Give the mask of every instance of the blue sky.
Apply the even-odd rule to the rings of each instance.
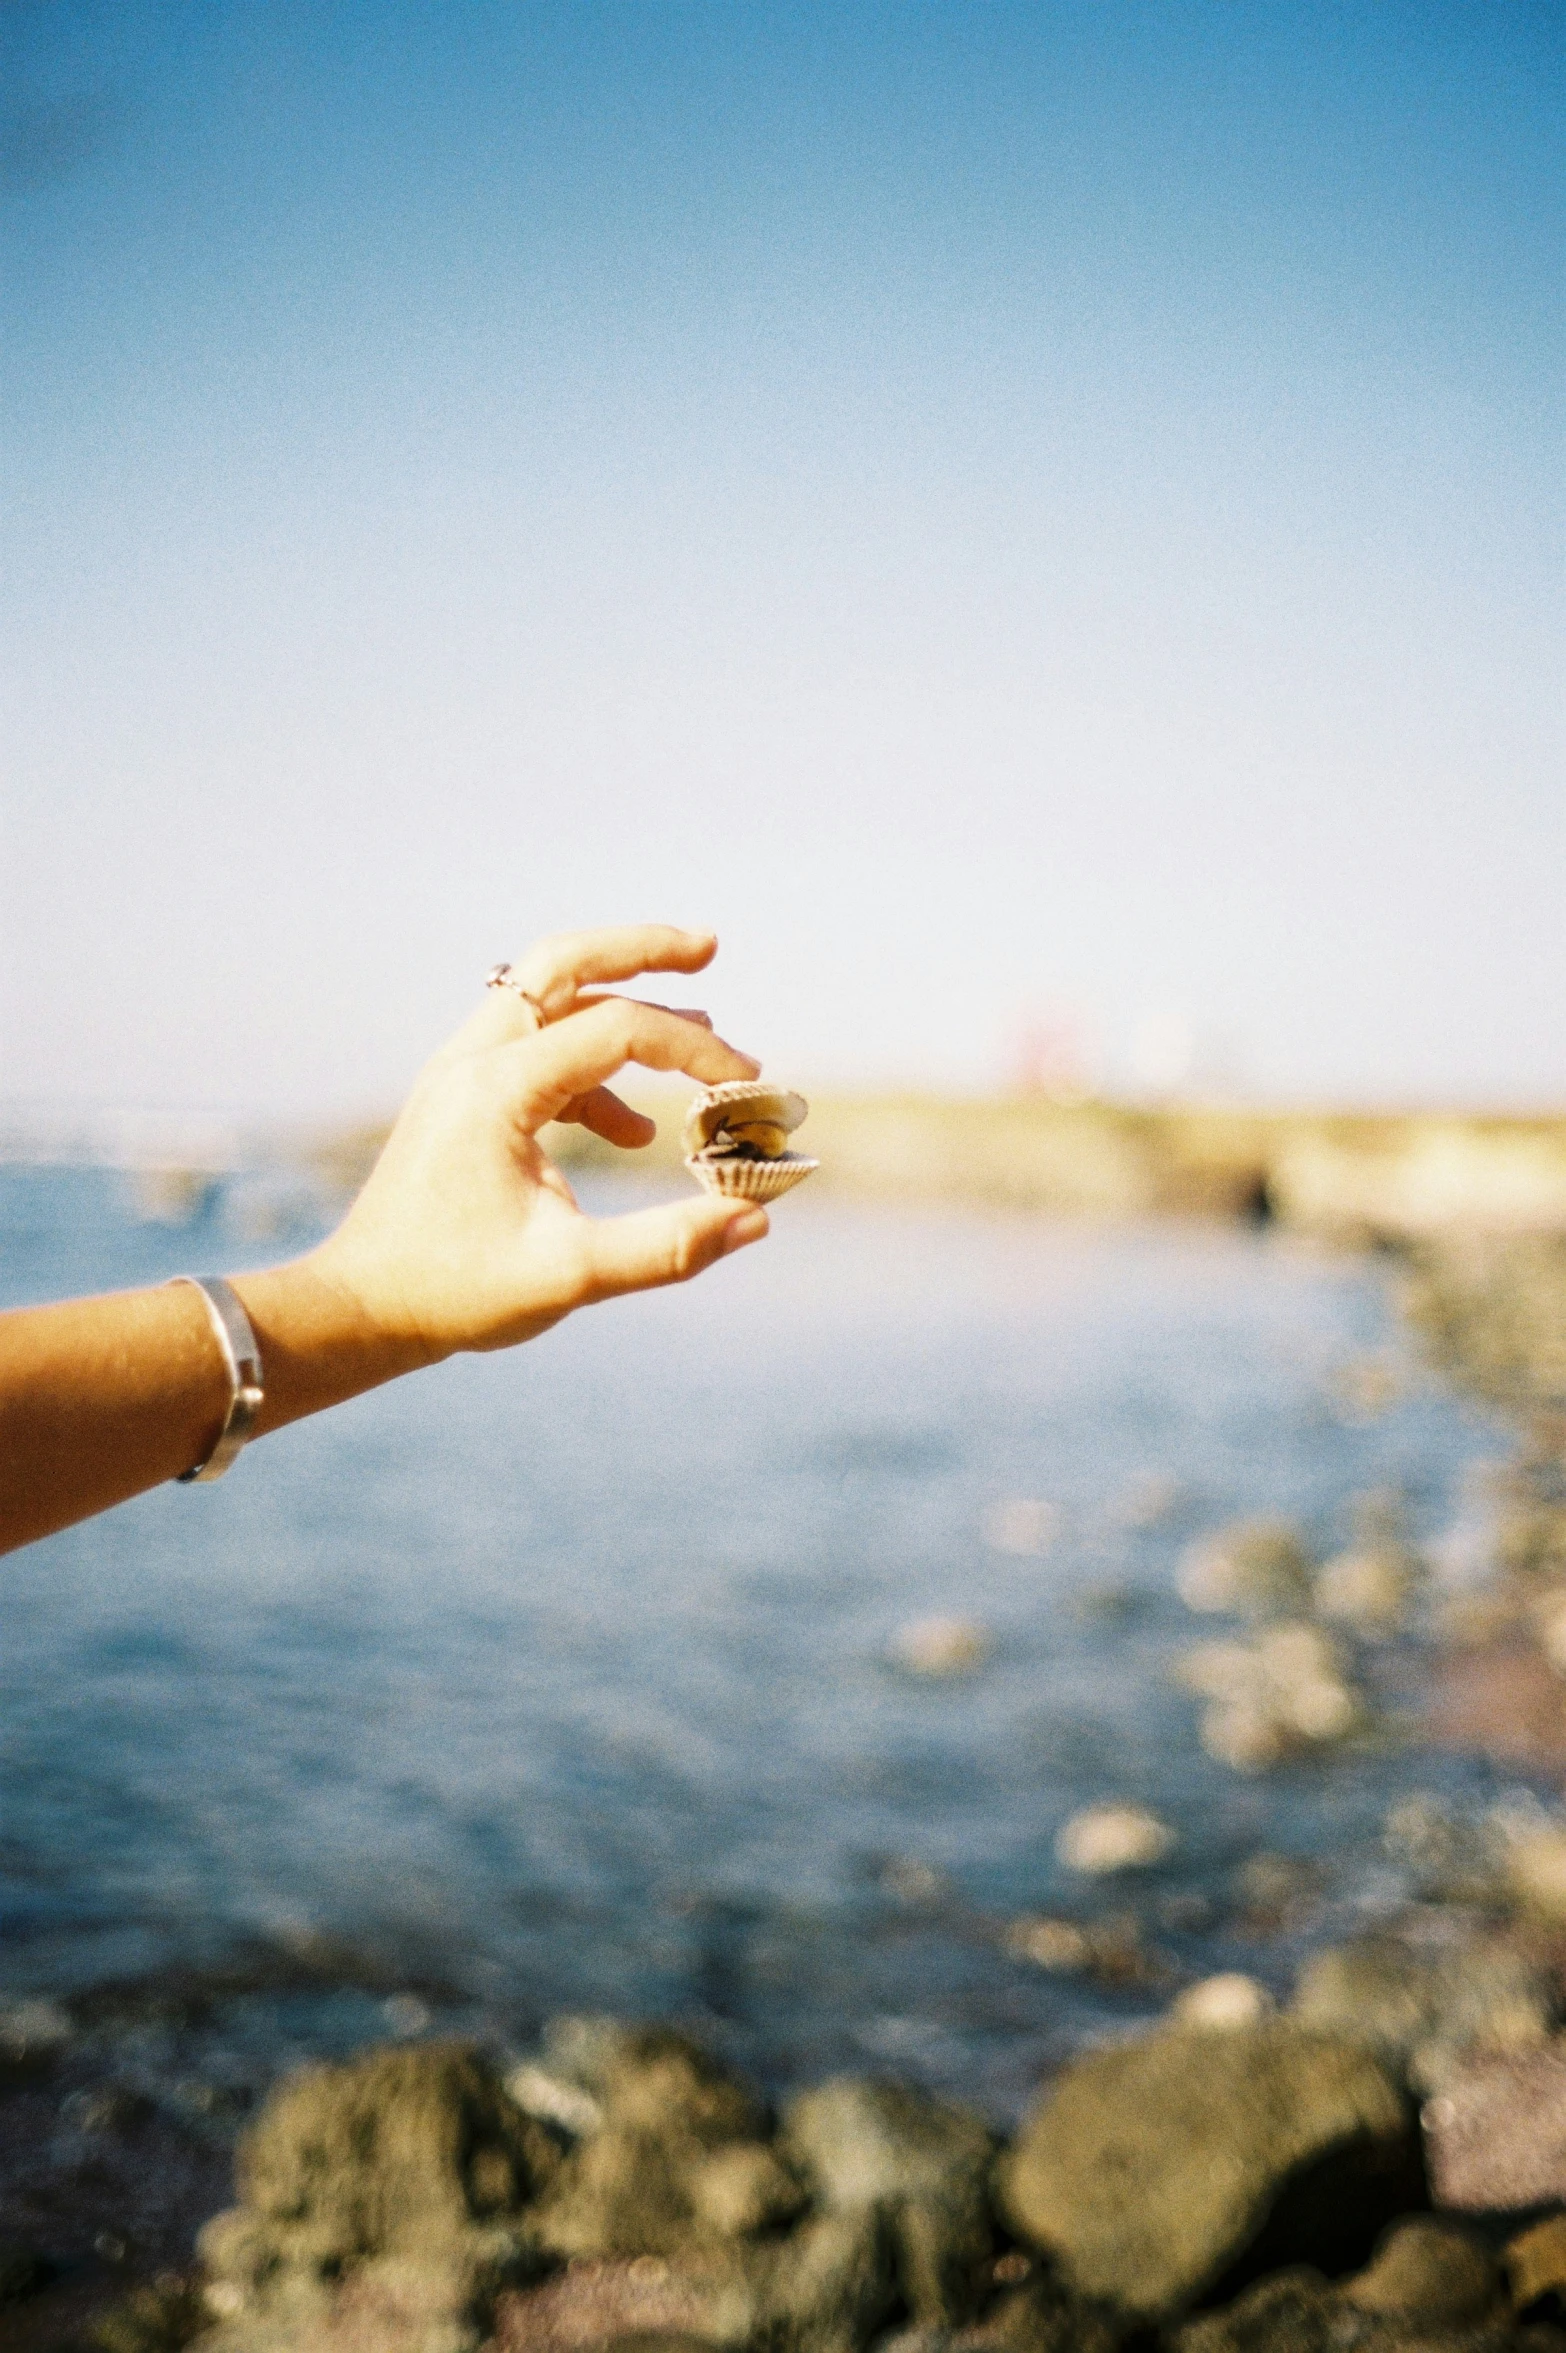
[[[1560,1102],[1566,1091],[1561,685],[1562,33],[1558,9],[1525,5],[700,6],[9,4],[3,343],[9,744],[0,831],[0,1097],[347,1112],[390,1102],[491,962],[545,927],[643,916],[715,924],[725,948],[706,993],[729,1032],[805,1083],[994,1084],[1030,1022],[1068,1028],[1110,1085],[1147,1078],[1151,1038],[1190,1040],[1190,1079],[1296,1098]]]

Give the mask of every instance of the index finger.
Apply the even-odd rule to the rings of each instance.
[[[694,973],[710,963],[718,947],[715,933],[693,932],[665,925],[644,925],[557,934],[534,943],[512,969],[516,980],[554,1016],[567,1010],[577,991],[585,984],[624,981],[644,972],[667,971]]]
[[[762,1065],[713,1033],[668,1011],[631,999],[611,996],[532,1035],[497,1049],[495,1058],[513,1108],[531,1130],[558,1116],[567,1103],[612,1077],[630,1061],[649,1069],[683,1073],[706,1085],[756,1077]]]

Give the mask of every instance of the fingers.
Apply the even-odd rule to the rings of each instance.
[[[623,998],[607,998],[543,1031],[496,1050],[496,1075],[512,1111],[530,1131],[561,1114],[566,1104],[596,1088],[631,1061],[653,1070],[684,1073],[706,1086],[756,1076],[761,1066],[712,1032],[661,1009]]]
[[[557,1116],[563,1122],[580,1124],[609,1143],[623,1149],[640,1149],[653,1141],[657,1133],[656,1122],[633,1109],[609,1088],[599,1086],[571,1100]]]
[[[589,983],[628,979],[644,971],[696,972],[710,963],[717,947],[715,934],[682,931],[670,926],[649,925],[554,935],[535,944],[509,971],[514,985],[486,989],[481,1003],[443,1050],[443,1056],[458,1057],[533,1033],[541,1026],[530,999],[540,1007],[545,1021],[554,1021],[596,998],[581,995]],[[711,1025],[705,1012],[692,1009],[686,1018]]]
[[[713,1025],[711,1014],[704,1009],[691,1007],[668,1006],[657,1000],[638,999],[637,1002],[652,1003],[655,1009],[672,1013],[685,1020],[710,1029]],[[573,1009],[579,1011],[594,1003],[605,1001],[608,992],[589,991],[580,994]]]
[[[546,1018],[555,1018],[572,1007],[578,992],[588,984],[623,981],[648,971],[693,973],[706,967],[716,952],[716,936],[709,932],[690,932],[663,925],[645,925],[555,935],[533,944],[513,969],[514,978],[544,1007]]]
[[[585,1221],[582,1243],[586,1258],[584,1303],[687,1280],[729,1252],[761,1238],[769,1231],[766,1211],[754,1204],[739,1205],[703,1198],[601,1220]]]

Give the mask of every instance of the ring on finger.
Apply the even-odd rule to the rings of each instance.
[[[490,988],[503,988],[509,990],[522,999],[532,1013],[536,1027],[540,1029],[546,1025],[547,1016],[539,999],[526,989],[513,975],[513,967],[506,961],[494,965],[486,975],[485,985]]]

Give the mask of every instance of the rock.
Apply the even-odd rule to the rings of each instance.
[[[463,2343],[495,2287],[538,2263],[520,2213],[559,2164],[553,2142],[509,2100],[486,2062],[465,2046],[433,2043],[373,2050],[345,2066],[307,2068],[278,2087],[241,2143],[235,2168],[241,2206],[213,2218],[200,2233],[199,2250],[219,2303],[237,2315],[222,2344],[262,2343],[272,2322],[302,2337],[361,2269],[377,2271],[362,2293],[416,2306],[427,2316],[427,2334]],[[267,2325],[246,2335],[245,2319]]]
[[[1566,1699],[1560,1677],[1533,1645],[1516,1641],[1503,1627],[1496,1638],[1437,1660],[1427,1720],[1428,1735],[1437,1746],[1481,1754],[1498,1763],[1537,1773],[1559,1773],[1566,1768]]]
[[[1298,1533],[1287,1522],[1259,1519],[1234,1524],[1188,1547],[1178,1571],[1178,1589],[1187,1606],[1197,1611],[1263,1618],[1296,1614],[1310,1605],[1312,1564]]]
[[[1503,2309],[1506,2291],[1500,2267],[1488,2250],[1461,2225],[1431,2216],[1415,2216],[1394,2223],[1369,2266],[1342,2286],[1344,2300],[1358,2309],[1379,2314],[1406,2316],[1433,2327],[1469,2328],[1494,2318]]]
[[[553,2254],[574,2258],[671,2254],[701,2242],[763,2228],[801,2208],[804,2194],[764,2139],[765,2117],[750,2091],[685,2037],[666,2029],[584,2030],[579,2021],[576,2041],[562,2031],[550,2048],[587,2075],[603,2121],[572,2149],[537,2209],[538,2241]]]
[[[1257,2284],[1227,2308],[1186,2324],[1173,2338],[1175,2353],[1350,2353],[1361,2333],[1343,2330],[1342,2307],[1319,2270],[1300,2265]]]
[[[534,2061],[518,2064],[505,2079],[506,2092],[524,2112],[552,2125],[574,2139],[597,2129],[604,2119],[601,2104],[579,2084],[562,2075],[555,2074]]]
[[[1334,1369],[1327,1382],[1327,1391],[1343,1418],[1355,1423],[1373,1420],[1398,1399],[1403,1387],[1403,1375],[1396,1358],[1383,1351],[1349,1358]]]
[[[0,1999],[0,2083],[9,2077],[28,2077],[49,2071],[72,2039],[72,2026],[65,2012],[53,2002],[42,1998]]]
[[[938,1678],[966,1675],[975,1671],[988,1659],[991,1643],[987,1630],[974,1621],[951,1617],[935,1616],[913,1622],[900,1631],[893,1647],[894,1658],[906,1671],[923,1677]]]
[[[1307,2033],[1287,2020],[1211,2035],[1159,2032],[1119,2047],[1090,2053],[1069,2066],[1032,2111],[999,2174],[1003,2208],[1022,2239],[1052,2254],[1073,2290],[1147,2319],[1176,2315],[1216,2286],[1241,2257],[1345,2264],[1367,2251],[1377,2229],[1401,2207],[1420,2201],[1417,2142],[1402,2094],[1372,2054],[1352,2045]]]
[[[1124,1526],[1138,1530],[1154,1528],[1168,1522],[1185,1509],[1191,1499],[1188,1491],[1179,1480],[1166,1474],[1148,1473],[1134,1480],[1118,1499],[1114,1507],[1114,1517]]]
[[[1549,1922],[1566,1922],[1566,1825],[1546,1822],[1516,1829],[1506,1838],[1504,1864],[1506,1881],[1518,1904]]]
[[[196,2340],[209,2316],[197,2287],[189,2280],[170,2275],[137,2288],[94,2320],[91,2339],[97,2353],[178,2353]]]
[[[782,2346],[789,2353],[861,2353],[894,2312],[898,2299],[898,2252],[888,2214],[878,2203],[811,2217],[760,2263],[760,2283],[754,2337],[761,2344]]]
[[[1566,2303],[1566,2215],[1556,2215],[1527,2229],[1508,2242],[1504,2258],[1509,2289],[1516,2309],[1521,2315],[1547,2295]]]
[[[1298,2266],[1257,2283],[1227,2308],[1186,2325],[1175,2338],[1176,2353],[1432,2353],[1440,2346],[1452,2353],[1473,2353],[1514,2343],[1499,2267],[1483,2247],[1451,2222],[1418,2215],[1393,2224],[1371,2264],[1352,2279],[1333,2285],[1315,2267]]]
[[[1067,1868],[1090,1875],[1107,1875],[1127,1870],[1149,1868],[1164,1859],[1178,1843],[1176,1832],[1147,1808],[1129,1803],[1108,1802],[1088,1807],[1070,1818],[1058,1833],[1055,1844],[1056,1855]]]
[[[1362,1727],[1367,1711],[1335,1643],[1321,1629],[1300,1621],[1285,1621],[1248,1639],[1199,1645],[1186,1653],[1177,1671],[1180,1682],[1212,1703],[1203,1719],[1201,1738],[1210,1755],[1238,1770],[1257,1772],[1306,1751],[1336,1743]]]
[[[1185,1989],[1170,2007],[1169,2024],[1206,2031],[1224,2031],[1256,2025],[1272,2013],[1274,2006],[1272,1995],[1255,1979],[1238,1971],[1214,1975]]]
[[[1404,1499],[1394,1490],[1379,1490],[1356,1500],[1356,1540],[1348,1550],[1325,1563],[1315,1577],[1313,1600],[1317,1615],[1348,1625],[1368,1640],[1384,1639],[1398,1632],[1406,1623],[1427,1582],[1426,1564],[1407,1541]]]
[[[1068,2293],[1058,2280],[1045,2276],[1030,2280],[1027,2285],[1002,2294],[980,2322],[945,2339],[946,2353],[1117,2353],[1121,2335],[1108,2315]]]
[[[1566,2046],[1557,2043],[1521,2058],[1490,2061],[1448,2081],[1421,2112],[1432,2189],[1442,2207],[1477,2212],[1515,2212],[1566,2198]]]
[[[1424,1570],[1418,1556],[1405,1546],[1386,1544],[1358,1546],[1327,1561],[1316,1575],[1313,1603],[1318,1616],[1347,1625],[1368,1638],[1385,1639],[1403,1628],[1421,1591]]]
[[[53,2266],[34,2248],[18,2240],[0,2239],[0,2308],[21,2302],[44,2287],[53,2276]]]
[[[1093,1959],[1093,1940],[1087,1928],[1078,1922],[1053,1916],[1025,1915],[1008,1924],[1003,1937],[1004,1949],[1012,1956],[1052,1973],[1069,1974],[1090,1971]]]
[[[1018,1557],[1042,1557],[1051,1549],[1060,1532],[1062,1515],[1055,1505],[1041,1499],[1015,1498],[996,1505],[984,1517],[984,1539],[995,1550]]]
[[[1482,1825],[1466,1815],[1450,1812],[1432,1794],[1420,1792],[1405,1798],[1389,1809],[1383,1828],[1383,1849],[1402,1868],[1415,1876],[1422,1899],[1445,1903],[1482,1905],[1494,1909],[1498,1894],[1494,1841]]]
[[[672,2353],[676,2345],[702,2346],[743,2342],[755,2324],[754,2302],[748,2283],[732,2268],[705,2269],[698,2264],[673,2265],[662,2258],[644,2257],[600,2262],[580,2260],[531,2289],[505,2292],[497,2302],[493,2327],[493,2353],[565,2353],[644,2340]]]
[[[1328,1884],[1327,1875],[1320,1860],[1262,1850],[1248,1858],[1235,1873],[1234,1896],[1238,1907],[1237,1924],[1244,1934],[1267,1936],[1298,1928],[1320,1908]]]
[[[1566,1591],[1552,1586],[1534,1605],[1533,1615],[1540,1648],[1553,1671],[1560,1676],[1566,1677]]]
[[[995,2146],[985,2125],[967,2112],[898,2085],[841,2077],[802,2095],[789,2105],[784,2117],[784,2146],[829,2214],[854,2215],[875,2207],[888,2217],[897,2280],[916,2326],[953,2326],[973,2316],[981,2303],[993,2241],[988,2187]]]
[[[1166,1956],[1144,1941],[1140,1923],[1134,1914],[1128,1913],[1085,1924],[1058,1917],[1026,1915],[1009,1924],[1003,1936],[1004,1949],[1012,1956],[1053,1973],[1085,1975],[1106,1986],[1154,1986],[1167,1981],[1173,1972]]]
[[[1508,1408],[1558,1408],[1566,1398],[1566,1235],[1525,1234],[1464,1236],[1422,1242],[1406,1260],[1404,1309],[1438,1364],[1480,1397]]]
[[[1419,2094],[1435,2091],[1482,2055],[1542,2048],[1548,2041],[1558,2005],[1553,1978],[1535,1958],[1506,1936],[1478,1936],[1423,1954],[1393,1935],[1372,1935],[1317,1954],[1301,1970],[1291,2012],[1303,2026],[1367,2044]]]

